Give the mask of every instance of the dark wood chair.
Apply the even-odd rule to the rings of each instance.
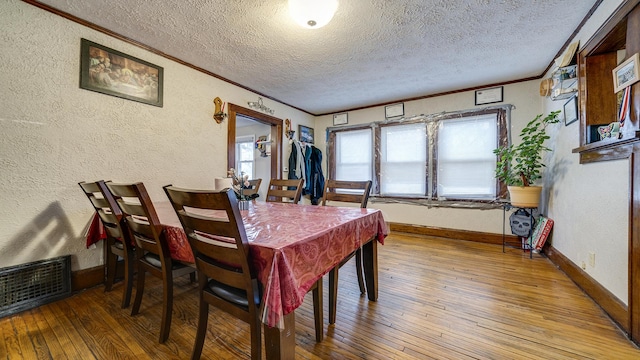
[[[250,183],[248,190],[246,187],[243,191],[243,194],[248,197],[255,198],[259,191],[259,189],[262,181],[261,177],[257,179],[249,180],[249,185]]]
[[[359,204],[361,209],[367,207],[372,181],[350,181],[326,180],[321,203],[325,207],[329,201],[352,203]],[[356,260],[356,267],[358,283],[362,294],[366,292],[363,278],[362,257],[362,250],[359,248],[343,260],[329,272],[329,324],[334,324],[336,319],[337,294],[338,280],[338,270],[354,256]]]
[[[301,198],[303,179],[271,179],[268,187],[266,199],[267,202],[290,202],[297,204]]]
[[[159,339],[159,343],[164,343],[168,338],[171,324],[173,297],[173,278],[190,274],[191,280],[195,280],[195,268],[178,261],[172,260],[163,229],[151,200],[143,184],[139,182],[131,184],[119,184],[107,183],[108,188],[114,196],[125,217],[130,236],[135,240],[136,248],[136,260],[138,271],[136,289],[136,295],[132,309],[131,315],[136,315],[139,311],[144,290],[146,271],[163,280],[163,308]]]
[[[106,239],[104,245],[106,272],[105,287],[105,291],[111,291],[115,280],[118,262],[118,257],[123,259],[124,268],[123,283],[124,287],[121,307],[126,309],[129,305],[132,292],[134,269],[134,247],[128,232],[126,229],[126,224],[122,213],[114,198],[108,189],[104,180],[94,182],[80,182],[79,185],[92,204],[104,227],[106,235]]]
[[[248,323],[251,329],[251,359],[261,359],[261,337],[260,304],[262,297],[262,292],[255,272],[250,265],[249,245],[243,221],[238,207],[236,195],[229,189],[219,191],[182,189],[167,184],[164,188],[182,224],[195,257],[198,271],[199,295],[199,316],[195,343],[191,359],[200,359],[207,330],[209,304],[214,306]],[[322,279],[318,279],[313,289],[316,338],[318,342],[323,339],[322,288]],[[205,212],[210,210],[225,211],[227,216],[207,216]]]

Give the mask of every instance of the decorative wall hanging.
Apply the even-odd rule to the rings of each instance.
[[[225,105],[219,97],[216,97],[213,102],[215,106],[213,118],[219,124],[225,119],[227,115],[224,111],[224,107]]]
[[[503,86],[491,88],[480,90],[475,90],[475,105],[479,105],[495,103],[502,102],[503,100]]]
[[[640,80],[639,71],[638,67],[640,62],[639,52],[629,58],[614,69],[613,70],[614,92],[616,93]]]
[[[85,39],[81,39],[81,53],[80,88],[161,107],[163,106],[163,68],[145,61],[90,41]]]

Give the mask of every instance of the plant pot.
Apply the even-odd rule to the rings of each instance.
[[[527,208],[537,208],[539,205],[542,188],[541,186],[508,186],[508,190],[510,194],[510,201],[513,206]]]

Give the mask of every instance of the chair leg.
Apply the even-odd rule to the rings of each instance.
[[[329,273],[329,324],[334,324],[336,320],[337,294],[338,276],[338,272],[339,266],[335,266]]]
[[[362,256],[362,252],[361,248],[358,248],[355,255],[356,261],[357,278],[361,294],[365,294],[366,292],[363,275]]]
[[[104,246],[106,267],[105,292],[111,291],[115,279],[115,275],[117,267],[117,257],[111,250],[112,240],[107,239]]]
[[[193,283],[196,281],[196,272],[192,272],[189,274],[190,278],[190,282]]]
[[[138,314],[141,303],[142,297],[144,290],[146,271],[143,266],[140,266],[138,262],[138,275],[136,287],[136,294],[134,302],[131,313],[132,316]]]
[[[133,255],[133,251],[129,251],[125,253],[124,266],[124,286],[123,297],[122,301],[121,308],[126,308],[130,305],[130,301],[132,292],[134,268],[133,264],[135,260]]]
[[[163,309],[160,332],[159,343],[163,343],[167,340],[169,335],[172,317],[173,284],[171,270],[169,270],[167,274],[164,274],[163,279]]]
[[[199,301],[199,314],[196,334],[194,348],[192,354],[191,359],[194,360],[200,359],[203,346],[206,335],[207,329],[209,308],[209,304],[204,301],[201,294]]]
[[[313,291],[313,298],[314,316],[315,328],[316,342],[322,342],[324,337],[323,320],[323,280],[321,277],[317,282],[315,287]]]

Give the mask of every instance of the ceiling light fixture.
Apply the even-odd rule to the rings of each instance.
[[[294,20],[300,25],[306,28],[313,29],[317,29],[322,27],[328,23],[332,18],[337,10],[338,4],[338,0],[289,0],[289,11]]]

